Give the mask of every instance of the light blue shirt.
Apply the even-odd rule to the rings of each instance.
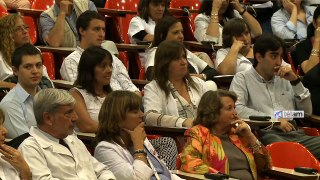
[[[24,90],[22,86],[18,83],[2,100],[0,104],[1,109],[4,111],[5,117],[4,125],[7,129],[8,131],[7,138],[11,138],[12,139],[18,136],[28,132],[31,127],[32,126],[36,126],[36,120],[34,115],[33,106],[33,97]]]
[[[235,92],[238,97],[236,104],[236,109],[238,113],[241,118],[247,118],[252,115],[270,116],[274,118],[274,111],[295,110],[303,110],[305,114],[311,115],[312,111],[312,107],[309,90],[303,86],[301,82],[294,86],[291,85],[289,81],[279,77],[280,76],[275,76],[271,81],[266,81],[259,75],[253,67],[246,71],[238,72],[234,77],[230,86],[230,90]]]
[[[297,26],[296,26],[290,21],[290,17],[291,15],[284,9],[280,9],[276,12],[273,15],[271,19],[271,23],[273,34],[274,34],[283,39],[297,39],[301,40],[306,39],[307,35],[307,27],[313,20],[313,14],[316,8],[317,7],[309,6],[305,6],[304,9],[305,9],[307,24],[305,24],[301,21],[297,19]]]

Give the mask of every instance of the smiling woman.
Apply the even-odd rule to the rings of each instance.
[[[77,127],[80,132],[88,132],[93,133],[97,131],[98,123],[98,114],[101,106],[105,98],[112,90],[110,86],[110,82],[112,73],[112,62],[113,62],[111,54],[106,50],[96,46],[92,46],[84,51],[81,56],[78,68],[78,75],[74,85],[75,87],[70,90],[71,95],[76,99],[75,110],[79,118],[79,119],[76,123]]]

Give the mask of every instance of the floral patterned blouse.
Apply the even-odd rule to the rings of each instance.
[[[186,131],[185,134],[188,137],[187,142],[181,154],[181,170],[186,172],[198,174],[212,173],[216,173],[220,172],[225,174],[229,174],[229,168],[228,157],[226,157],[221,141],[219,137],[211,134],[209,129],[201,125],[197,125]],[[257,169],[256,165],[262,169],[266,169],[271,167],[271,162],[269,154],[266,148],[262,145],[262,153],[257,153],[253,154],[251,150],[247,146],[247,142],[234,133],[234,129],[231,129],[229,136],[231,142],[243,152],[248,160],[250,169],[254,179],[257,179]]]

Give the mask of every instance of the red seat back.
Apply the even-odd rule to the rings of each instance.
[[[43,62],[46,68],[50,79],[55,79],[55,62],[54,55],[50,52],[42,52]]]
[[[34,45],[37,41],[37,30],[36,26],[37,27],[35,22],[33,18],[28,16],[24,16],[23,18],[25,23],[29,26],[29,34],[32,45],[33,43]]]
[[[46,10],[54,4],[54,0],[33,0],[31,7],[31,9],[33,9]]]
[[[137,9],[139,1],[140,0],[106,0],[105,7],[107,9],[116,9],[125,10],[136,11],[137,13]],[[120,34],[117,36],[120,36],[125,43],[130,43],[128,32],[129,25],[131,20],[135,15],[130,15],[128,14],[124,17],[117,17],[117,23],[119,30],[120,28]]]
[[[199,10],[201,5],[200,1],[198,0],[171,0],[170,4],[170,8],[176,8],[180,9],[187,8],[190,10]],[[198,13],[190,13],[189,20],[190,20],[190,24],[192,31],[192,33],[194,28],[195,28],[194,24],[194,20]]]
[[[306,135],[311,136],[320,136],[320,132],[319,129],[307,127],[301,127],[301,129],[303,129]]]
[[[267,145],[267,149],[269,150],[272,161],[273,166],[282,168],[286,168],[293,169],[300,166],[304,167],[308,167],[316,169],[320,172],[320,166],[319,162],[313,155],[310,151],[300,144],[299,143],[291,142],[276,142],[271,144]]]
[[[8,15],[8,13],[6,9],[2,6],[0,4],[0,18],[4,16]]]

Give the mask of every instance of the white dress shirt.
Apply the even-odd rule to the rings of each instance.
[[[55,138],[36,127],[32,127],[30,130],[30,137],[25,140],[20,146],[19,149],[31,169],[33,179],[42,180],[56,180],[60,179],[67,180],[104,180],[115,179],[114,175],[108,170],[106,166],[99,162],[90,154],[81,140],[79,140],[75,134],[67,136],[63,141],[69,146],[70,150],[66,147],[60,144],[58,139]]]

